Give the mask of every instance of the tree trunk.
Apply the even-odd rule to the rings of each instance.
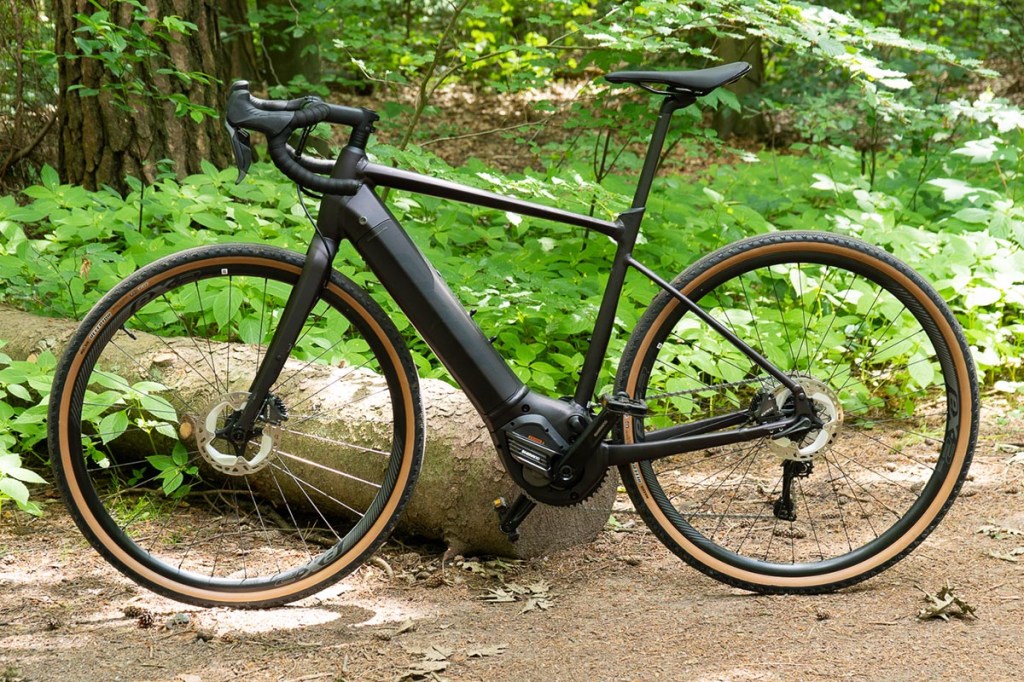
[[[427,425],[426,455],[417,488],[398,525],[399,532],[443,540],[454,553],[484,553],[529,558],[590,541],[603,527],[613,508],[618,480],[613,470],[598,493],[580,506],[564,508],[538,506],[521,527],[521,538],[513,546],[499,530],[492,502],[502,495],[511,502],[518,490],[499,462],[487,431],[471,404],[460,391],[438,380],[420,380]],[[160,339],[136,332],[142,348],[150,347],[126,360],[122,353],[100,358],[104,368],[133,382],[159,375],[160,381],[190,402],[203,403],[199,395],[208,389],[186,369],[194,344],[183,339]],[[355,410],[347,398],[357,386],[338,387],[330,368],[316,371],[305,370],[301,390],[322,400],[328,418],[316,428],[340,441],[354,442],[357,434],[373,434],[374,410]],[[77,325],[73,322],[40,317],[0,307],[0,326],[8,342],[3,351],[14,359],[25,359],[45,348],[59,355]],[[351,459],[337,449],[327,452],[312,450],[294,453],[315,463],[342,461],[345,469],[358,475],[360,466],[372,466],[360,452],[353,451]],[[241,344],[231,344],[232,366],[255,361],[256,350]],[[354,484],[353,489],[330,489],[323,491],[339,499],[353,499],[367,489]],[[168,344],[184,361],[180,368],[166,362]],[[304,505],[302,490],[284,490],[292,503]],[[382,380],[369,372],[345,381],[368,383]],[[213,352],[228,352],[227,343],[222,350],[214,346]],[[261,486],[257,475],[253,487]]]
[[[225,84],[241,78],[257,84],[263,81],[258,58],[255,50],[252,31],[248,18],[248,0],[217,0],[217,9],[220,21],[221,33],[223,37],[222,46],[223,65],[221,74]]]
[[[98,39],[75,15],[96,16],[97,8],[88,0],[64,0],[54,3],[55,50],[59,57],[59,166],[63,181],[93,189],[106,184],[123,191],[127,175],[151,181],[157,177],[158,163],[167,159],[178,174],[199,172],[203,158],[225,167],[230,159],[224,132],[217,118],[205,115],[199,123],[177,110],[189,104],[221,109],[221,87],[214,81],[206,83],[178,75],[197,72],[215,77],[219,76],[220,37],[213,0],[144,0],[149,19],[143,19],[132,5],[114,0],[99,0],[109,12],[109,21],[123,29],[127,44],[120,57],[104,59],[97,56],[112,49],[107,39],[91,47],[91,55],[85,54],[81,43]],[[167,30],[160,22],[173,15],[196,25],[197,29],[186,35]],[[151,49],[152,55],[138,58],[139,47]],[[124,69],[119,76],[110,69]]]
[[[260,25],[260,35],[268,84],[286,85],[295,77],[302,76],[310,83],[318,83],[320,79],[320,69],[319,56],[316,49],[316,35],[314,31],[306,30],[296,37],[298,17],[290,0],[257,0],[257,5],[260,11],[266,13],[267,17]]]
[[[744,78],[726,87],[736,94],[742,104],[745,98],[757,90],[764,78],[764,57],[762,43],[760,37],[750,37],[742,39],[722,37],[717,40],[714,52],[724,63],[739,61],[746,61],[751,64],[751,70]],[[761,137],[766,134],[767,128],[763,116],[751,116],[720,106],[715,115],[714,125],[719,138],[724,139],[734,135],[743,136]]]

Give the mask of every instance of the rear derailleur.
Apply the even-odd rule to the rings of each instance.
[[[792,483],[795,478],[807,478],[813,471],[813,461],[785,460],[783,464],[783,482],[781,495],[775,502],[773,506],[773,514],[778,519],[791,522],[797,519],[795,503],[792,498]]]

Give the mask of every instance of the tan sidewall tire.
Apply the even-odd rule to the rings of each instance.
[[[421,463],[423,447],[423,418],[414,366],[397,331],[377,305],[353,283],[334,272],[326,288],[352,310],[376,336],[388,354],[379,360],[390,363],[401,387],[394,408],[404,410],[406,427],[401,448],[402,457],[393,486],[373,524],[344,554],[322,568],[286,584],[245,591],[219,590],[182,583],[140,562],[107,532],[88,502],[79,477],[83,472],[74,462],[82,456],[71,447],[70,419],[66,418],[72,408],[72,394],[92,344],[124,308],[153,287],[186,271],[223,266],[253,266],[297,277],[303,257],[284,250],[254,245],[225,245],[194,249],[168,257],[145,267],[109,293],[87,316],[58,366],[51,401],[50,449],[57,481],[82,532],[104,557],[129,577],[163,595],[182,601],[207,606],[219,605],[261,607],[282,604],[319,591],[357,568],[390,533],[412,490]]]
[[[865,560],[838,570],[810,575],[789,576],[767,575],[743,569],[710,554],[691,540],[669,519],[652,486],[658,487],[653,474],[645,474],[644,465],[634,464],[621,469],[622,478],[638,510],[653,532],[676,554],[701,571],[727,583],[762,592],[790,592],[803,593],[828,591],[858,582],[880,572],[910,552],[939,522],[958,491],[970,462],[977,430],[977,390],[974,371],[962,333],[938,295],[903,265],[884,252],[851,239],[825,233],[789,232],[758,236],[725,247],[703,259],[683,273],[674,283],[687,296],[710,279],[751,259],[775,254],[818,253],[846,258],[865,264],[896,282],[912,295],[934,321],[951,356],[960,400],[957,437],[946,476],[937,494],[915,523],[894,541]],[[627,346],[615,388],[634,396],[644,359],[663,324],[678,313],[678,301],[663,295],[648,310]],[[621,428],[623,442],[633,442],[633,426],[626,418]]]

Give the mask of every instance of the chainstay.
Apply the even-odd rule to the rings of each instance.
[[[705,392],[709,390],[725,390],[753,384],[765,384],[767,377],[748,379],[699,388],[658,394],[651,396],[645,396],[645,400],[660,399],[685,396]],[[572,505],[573,508],[580,509],[584,511],[606,513],[610,516],[617,515],[623,515],[639,517],[641,513],[633,509],[615,509],[611,507],[595,507],[584,502],[578,505]]]

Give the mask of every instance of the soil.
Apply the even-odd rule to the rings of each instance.
[[[0,531],[0,680],[162,680],[178,682],[438,679],[461,680],[825,680],[1016,679],[1024,665],[1020,636],[1024,615],[1024,562],[1013,554],[1024,547],[1024,402],[1008,402],[1002,394],[985,396],[984,424],[970,478],[948,516],[923,545],[894,567],[860,585],[827,596],[761,597],[712,581],[673,557],[636,519],[623,516],[590,544],[526,563],[460,556],[442,566],[443,547],[394,538],[374,560],[328,591],[286,607],[260,611],[195,608],[157,597],[117,574],[82,539],[53,493],[40,493],[47,514],[35,521],[5,508]],[[925,591],[935,594],[948,584],[976,616],[920,620]],[[1003,532],[980,532],[984,526],[998,526]]]

